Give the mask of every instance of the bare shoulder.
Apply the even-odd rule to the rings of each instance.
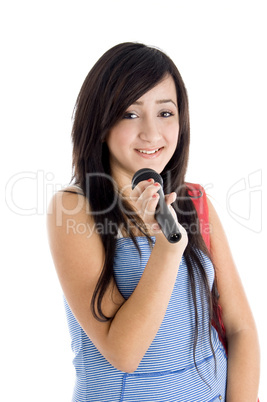
[[[96,270],[95,274],[98,275],[102,267],[104,255],[103,245],[99,236],[95,230],[95,225],[94,220],[90,212],[90,207],[86,198],[78,192],[76,187],[69,187],[61,191],[56,192],[51,200],[47,213],[47,227],[49,243],[51,252],[55,266],[60,278],[62,273],[66,274],[66,269],[69,269],[69,272],[76,272],[80,269],[77,267],[87,266],[90,262],[91,272]]]
[[[217,212],[210,199],[207,197],[208,208],[209,212],[209,222],[210,228],[211,244],[211,248],[218,248],[218,245],[221,244],[228,245],[228,243],[226,235],[221,221]]]
[[[229,271],[233,271],[235,266],[229,244],[223,225],[215,208],[209,198],[207,198],[209,213],[210,237],[210,247],[211,255],[214,261],[218,271],[230,273]]]
[[[75,216],[76,219],[86,219],[87,221],[90,211],[90,207],[86,197],[84,197],[81,190],[75,186],[70,186],[61,190],[54,194],[50,202],[47,212],[47,217],[48,225],[53,223],[57,226],[62,226],[64,220],[66,221],[68,217],[72,218]]]

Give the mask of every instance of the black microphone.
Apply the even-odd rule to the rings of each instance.
[[[132,179],[132,189],[134,189],[137,184],[142,181],[147,180],[151,178],[156,182],[158,182],[161,186],[158,192],[160,196],[155,214],[155,217],[163,233],[167,239],[171,243],[176,243],[180,240],[182,236],[175,220],[165,201],[164,193],[162,187],[163,189],[163,180],[161,176],[154,169],[144,168],[137,171],[134,175]]]

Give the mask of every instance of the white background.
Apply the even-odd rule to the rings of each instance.
[[[71,400],[74,378],[69,336],[63,306],[62,293],[52,262],[46,236],[46,208],[53,192],[69,182],[71,177],[71,117],[77,94],[88,71],[105,50],[118,43],[126,41],[137,41],[162,48],[176,63],[185,81],[189,95],[192,133],[191,150],[187,180],[204,185],[222,219],[258,327],[262,353],[262,377],[260,393],[262,402],[267,398],[266,378],[267,374],[266,353],[267,328],[266,323],[266,215],[263,207],[266,196],[266,163],[265,156],[267,127],[266,118],[267,69],[266,56],[266,14],[264,1],[219,1],[213,0],[161,1],[157,0],[113,1],[25,1],[5,1],[0,13],[1,45],[1,155],[2,213],[1,292],[1,376],[0,399],[4,402],[26,400],[30,402],[65,402]]]

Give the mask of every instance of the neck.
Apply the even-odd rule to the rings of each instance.
[[[116,185],[117,189],[118,192],[121,197],[126,197],[129,202],[130,202],[130,196],[132,189],[132,174],[130,173],[117,171],[113,171],[111,174],[112,178],[114,181]]]

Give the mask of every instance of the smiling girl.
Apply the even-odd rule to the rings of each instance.
[[[255,324],[219,219],[203,188],[185,182],[189,148],[189,119],[187,93],[179,72],[169,57],[157,49],[134,43],[123,43],[107,51],[90,71],[83,84],[77,100],[72,134],[73,144],[73,185],[54,195],[48,216],[48,231],[51,251],[62,288],[75,358],[76,382],[72,402],[132,402],[136,401],[159,402],[257,401],[259,370],[259,351]],[[140,182],[133,190],[131,184],[134,173],[141,168],[152,168],[163,177],[166,202],[178,223],[183,238],[174,244],[167,241],[154,217],[159,197],[158,192],[160,185],[151,178]],[[69,230],[69,221],[88,227],[90,231]],[[203,227],[212,229],[204,232]]]

